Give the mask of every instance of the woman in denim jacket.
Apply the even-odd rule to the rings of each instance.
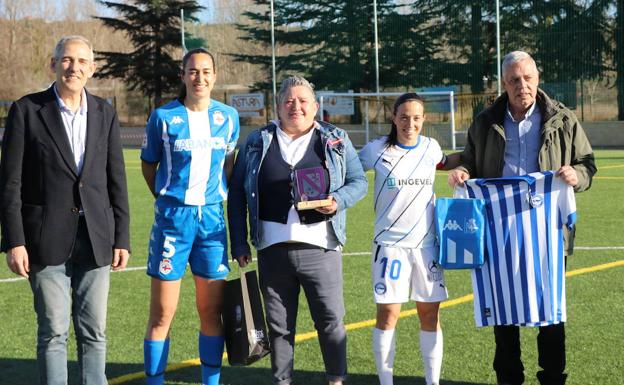
[[[259,278],[264,300],[272,352],[271,357],[274,384],[284,385],[292,383],[294,348],[299,291],[303,287],[318,335],[329,384],[342,384],[347,372],[346,353],[346,333],[343,321],[344,313],[341,250],[346,240],[345,227],[345,209],[352,206],[367,193],[367,180],[355,151],[345,131],[315,119],[319,107],[311,84],[305,78],[294,76],[283,80],[278,96],[279,120],[251,133],[240,150],[235,164],[228,197],[228,215],[232,255],[242,267],[251,262],[251,251],[248,242],[247,216],[250,224],[249,238],[258,251]],[[326,200],[323,206],[310,209],[298,209],[296,203],[307,199],[306,195],[319,195]]]

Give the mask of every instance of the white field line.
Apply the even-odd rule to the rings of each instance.
[[[585,247],[581,246],[576,246],[573,250],[624,250],[624,246]],[[140,266],[138,267],[129,267],[123,270],[119,271],[115,271],[112,273],[120,273],[136,271],[142,271],[147,268],[144,266]],[[8,283],[21,281],[26,279],[22,277],[16,277],[14,278],[10,278],[0,279],[0,283]],[[359,252],[343,253],[343,256],[360,256],[369,255],[372,253],[368,252]]]

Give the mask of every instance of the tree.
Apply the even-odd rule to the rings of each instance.
[[[605,21],[609,19],[599,1],[594,1],[582,3],[571,0],[557,0],[559,1],[540,2],[530,10],[535,12],[530,35],[535,59],[542,68],[542,78],[547,82],[575,82],[580,79],[590,79],[602,77],[607,69],[607,57],[610,50],[605,32],[609,29]]]
[[[286,74],[298,73],[307,76],[317,87],[336,90],[375,91],[374,33],[373,28],[374,14],[373,1],[349,0],[274,0],[275,38],[277,49],[276,65],[279,79]],[[382,87],[409,87],[435,84],[436,79],[432,70],[435,66],[435,46],[427,42],[433,39],[433,23],[429,22],[431,14],[424,10],[419,13],[397,13],[398,6],[394,0],[377,0],[379,33],[380,83]],[[252,55],[232,54],[237,60],[252,63],[261,63],[267,70],[271,67],[269,13],[267,0],[253,0],[257,6],[264,6],[265,11],[249,11],[244,14],[251,22],[244,24],[238,24],[238,28],[247,33],[246,40],[262,42],[266,48],[263,53]],[[256,83],[257,88],[268,88],[268,82],[264,79]]]
[[[179,77],[180,61],[173,58],[174,54],[180,52],[180,10],[184,9],[185,20],[198,21],[194,15],[203,8],[194,0],[135,0],[130,4],[120,3],[109,1],[100,1],[103,5],[114,10],[124,17],[119,19],[108,17],[95,17],[114,30],[124,32],[132,43],[134,50],[126,52],[96,51],[97,59],[107,62],[96,73],[96,77],[114,77],[123,79],[131,90],[140,90],[146,95],[150,97],[154,107],[161,105],[163,95],[173,93],[179,86],[180,82]]]
[[[616,46],[615,51],[615,64],[617,76],[616,81],[618,112],[618,120],[624,120],[624,0],[617,0],[617,2],[615,36],[615,42]]]
[[[455,84],[469,84],[473,94],[481,94],[484,90],[484,79],[493,79],[494,75],[496,55],[495,48],[495,22],[494,17],[495,11],[494,2],[479,0],[458,0],[454,1],[440,0],[419,0],[414,3],[414,11],[418,10],[425,4],[431,3],[435,10],[440,16],[440,27],[438,35],[443,37],[437,40],[444,44],[445,59],[449,80]]]

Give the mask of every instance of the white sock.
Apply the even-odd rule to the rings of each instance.
[[[443,353],[443,339],[442,330],[438,329],[436,332],[420,331],[420,348],[424,366],[427,385],[439,384]]]
[[[393,385],[393,366],[396,346],[394,337],[395,333],[395,329],[389,330],[382,330],[374,327],[373,332],[373,349],[377,371],[380,383],[380,385]]]

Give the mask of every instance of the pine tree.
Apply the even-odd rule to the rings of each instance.
[[[279,50],[288,52],[276,58],[277,75],[278,79],[290,74],[304,75],[320,89],[349,90],[356,92],[375,91],[374,26],[374,10],[372,1],[350,0],[275,0],[275,41]],[[435,84],[440,78],[436,78],[433,71],[436,67],[435,46],[428,43],[433,40],[434,25],[428,22],[431,15],[424,9],[410,13],[398,13],[399,6],[392,0],[377,0],[378,21],[380,81],[382,87],[399,87],[403,88]],[[265,65],[268,74],[271,64],[269,0],[254,0],[256,5],[265,6],[266,12],[245,12],[248,22],[237,27],[247,33],[246,40],[263,42],[266,49],[257,55],[233,55],[237,60]],[[255,83],[258,88],[268,88],[268,77]]]
[[[614,28],[615,43],[614,56],[614,62],[617,76],[616,79],[618,114],[618,120],[624,120],[624,0],[617,0],[616,9],[616,20]]]
[[[180,52],[180,10],[184,9],[185,20],[197,21],[195,14],[203,8],[194,0],[135,0],[130,4],[107,1],[99,2],[123,16],[119,19],[110,17],[95,17],[103,22],[107,26],[116,31],[123,31],[130,40],[134,49],[130,52],[118,52],[96,51],[97,58],[106,62],[95,75],[99,77],[114,77],[123,79],[130,90],[141,90],[146,96],[150,97],[154,107],[161,106],[163,95],[172,93],[179,88],[180,61],[173,58],[175,53]]]

